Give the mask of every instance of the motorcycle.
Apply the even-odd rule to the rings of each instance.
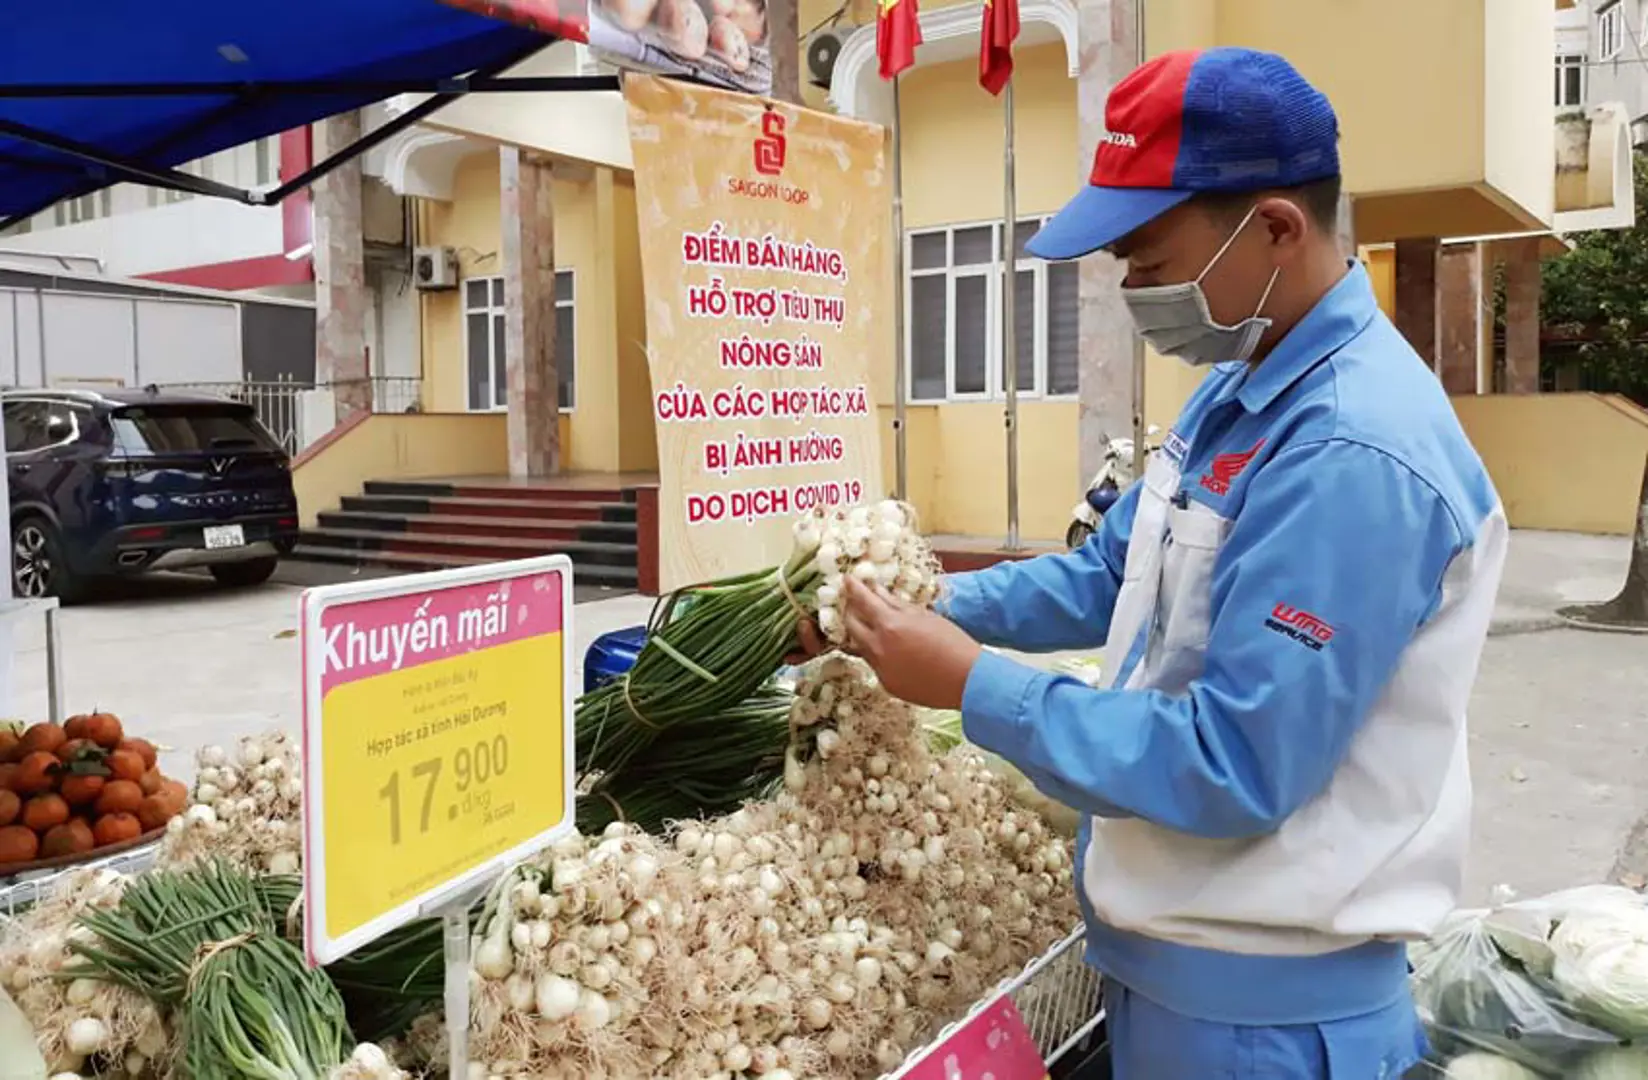
[[[1081,546],[1099,528],[1103,515],[1111,509],[1123,491],[1135,478],[1133,466],[1134,444],[1132,438],[1118,437],[1108,440],[1103,463],[1088,485],[1082,500],[1073,507],[1065,538],[1068,549],[1073,550]],[[1159,432],[1159,426],[1151,425],[1146,432],[1146,455],[1158,448],[1149,441]]]

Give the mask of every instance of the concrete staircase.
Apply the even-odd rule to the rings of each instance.
[[[343,497],[340,508],[318,514],[316,527],[303,532],[291,559],[355,566],[372,566],[408,572],[489,563],[555,552],[572,558],[578,583],[635,589],[638,575],[637,511],[635,490],[558,484],[552,480],[526,485],[499,481],[367,481],[361,495]]]

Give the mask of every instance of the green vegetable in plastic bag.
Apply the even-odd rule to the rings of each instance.
[[[1498,1055],[1480,1051],[1464,1054],[1448,1063],[1444,1076],[1446,1080],[1540,1080],[1539,1075],[1516,1062]]]
[[[1648,1080],[1648,1049],[1632,1047],[1616,1047],[1599,1050],[1582,1061],[1570,1080]]]

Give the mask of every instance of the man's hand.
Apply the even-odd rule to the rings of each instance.
[[[803,618],[798,622],[797,629],[799,648],[785,657],[785,662],[793,666],[800,666],[830,650],[832,646],[823,636],[814,620],[810,618]]]
[[[983,648],[958,627],[936,613],[897,600],[879,587],[872,588],[848,577],[843,586],[844,625],[851,650],[870,664],[889,693],[913,704],[944,709],[960,709],[968,675]]]

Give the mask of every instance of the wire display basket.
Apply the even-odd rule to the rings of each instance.
[[[50,895],[57,880],[65,874],[90,868],[107,868],[123,874],[134,874],[146,870],[154,863],[158,850],[158,840],[69,867],[62,867],[14,877],[0,876],[0,919],[13,917]]]
[[[941,1030],[929,1043],[913,1052],[902,1066],[881,1080],[903,1080],[932,1050],[1006,994],[1012,999],[1045,1063],[1052,1066],[1098,1026],[1104,1017],[1099,974],[1084,961],[1085,929],[1078,927],[1015,975],[1008,978],[981,999],[969,1012]]]

